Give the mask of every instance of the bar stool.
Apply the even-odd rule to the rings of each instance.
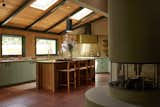
[[[73,84],[74,84],[74,88],[76,88],[76,61],[69,61],[65,62],[68,63],[64,65],[66,65],[65,68],[59,70],[59,74],[65,73],[66,75],[67,83],[61,83],[58,85],[63,86],[67,86],[67,91],[70,92],[70,85]],[[73,81],[70,80],[72,79],[73,77]],[[73,73],[73,75],[70,74]],[[72,78],[70,77],[72,76]]]
[[[77,79],[78,82],[79,87],[81,83],[81,80],[85,80],[88,85],[88,60],[81,60],[77,62],[77,64],[78,68],[77,66],[78,70],[77,72],[78,80]],[[82,74],[83,71],[84,74]],[[85,77],[84,78],[84,76],[85,76]]]
[[[95,60],[93,58],[92,60],[88,60],[88,81],[92,82],[91,83],[92,86],[93,83],[93,79],[95,79]]]

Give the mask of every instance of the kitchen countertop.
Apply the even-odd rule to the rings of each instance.
[[[55,59],[51,60],[47,60],[35,61],[38,63],[58,63],[67,62],[65,61],[58,61]]]
[[[9,58],[7,59],[0,59],[0,63],[5,63],[18,62],[22,62],[31,61],[36,62],[51,63],[55,63],[64,62],[70,60],[67,58],[50,58],[52,59],[46,58],[39,58],[35,59],[27,58]],[[92,59],[105,58],[103,57],[75,57],[77,58],[73,58],[73,60],[85,60]]]
[[[51,60],[45,60],[37,61],[35,62],[42,63],[61,63],[69,61],[69,59],[55,59]],[[88,58],[73,58],[72,61],[76,61],[85,60],[91,60]]]
[[[4,60],[0,60],[0,63],[4,63],[17,62],[22,62],[31,61],[35,61],[31,59],[30,60],[28,59],[2,59]]]

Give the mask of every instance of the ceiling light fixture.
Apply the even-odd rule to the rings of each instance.
[[[87,8],[84,8],[82,9],[70,17],[70,19],[80,20],[93,12],[93,11]]]
[[[34,8],[42,10],[46,10],[47,9],[58,1],[59,0],[37,0],[30,5],[30,6]]]

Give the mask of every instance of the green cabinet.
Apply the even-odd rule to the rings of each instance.
[[[7,79],[7,78],[9,74],[7,65],[8,67],[8,64],[6,63],[2,64],[4,63],[0,64],[0,86],[7,85],[9,84],[9,79]]]
[[[5,86],[15,84],[22,83],[35,80],[36,76],[36,64],[30,61],[24,61],[22,62],[12,62],[0,63],[0,86]]]
[[[108,68],[108,64],[109,62],[108,58],[104,58],[106,57],[102,58],[97,58],[95,61],[95,72],[98,73],[105,73],[109,72]]]

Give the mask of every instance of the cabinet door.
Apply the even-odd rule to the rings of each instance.
[[[9,80],[9,84],[15,84],[17,81],[18,77],[18,73],[16,72],[18,72],[17,68],[19,67],[15,65],[17,64],[14,64],[17,62],[11,62],[13,63],[8,63],[8,69],[9,73],[8,76],[10,77]]]
[[[95,65],[95,71],[96,73],[100,73],[102,70],[101,59],[96,59],[95,63],[96,67]]]
[[[96,59],[96,67],[95,70],[96,68],[96,73],[103,73],[108,72],[108,59],[106,58],[98,58],[100,59]]]
[[[30,81],[35,80],[36,76],[36,64],[29,61],[28,62],[24,62],[19,64],[21,66],[21,70],[23,70],[23,73],[22,71],[20,77],[19,75],[20,80],[25,82],[26,81]]]
[[[8,63],[1,63],[0,66],[0,86],[3,86],[8,85],[10,80],[9,79],[10,77],[8,67],[9,66]],[[9,75],[9,76],[8,77],[8,75]]]
[[[13,73],[12,78],[12,82],[10,83],[14,84],[17,83],[21,83],[30,81],[35,80],[35,71],[37,71],[33,68],[35,68],[35,64],[34,63],[26,62],[14,62],[16,63],[12,63],[10,67],[10,71]]]

